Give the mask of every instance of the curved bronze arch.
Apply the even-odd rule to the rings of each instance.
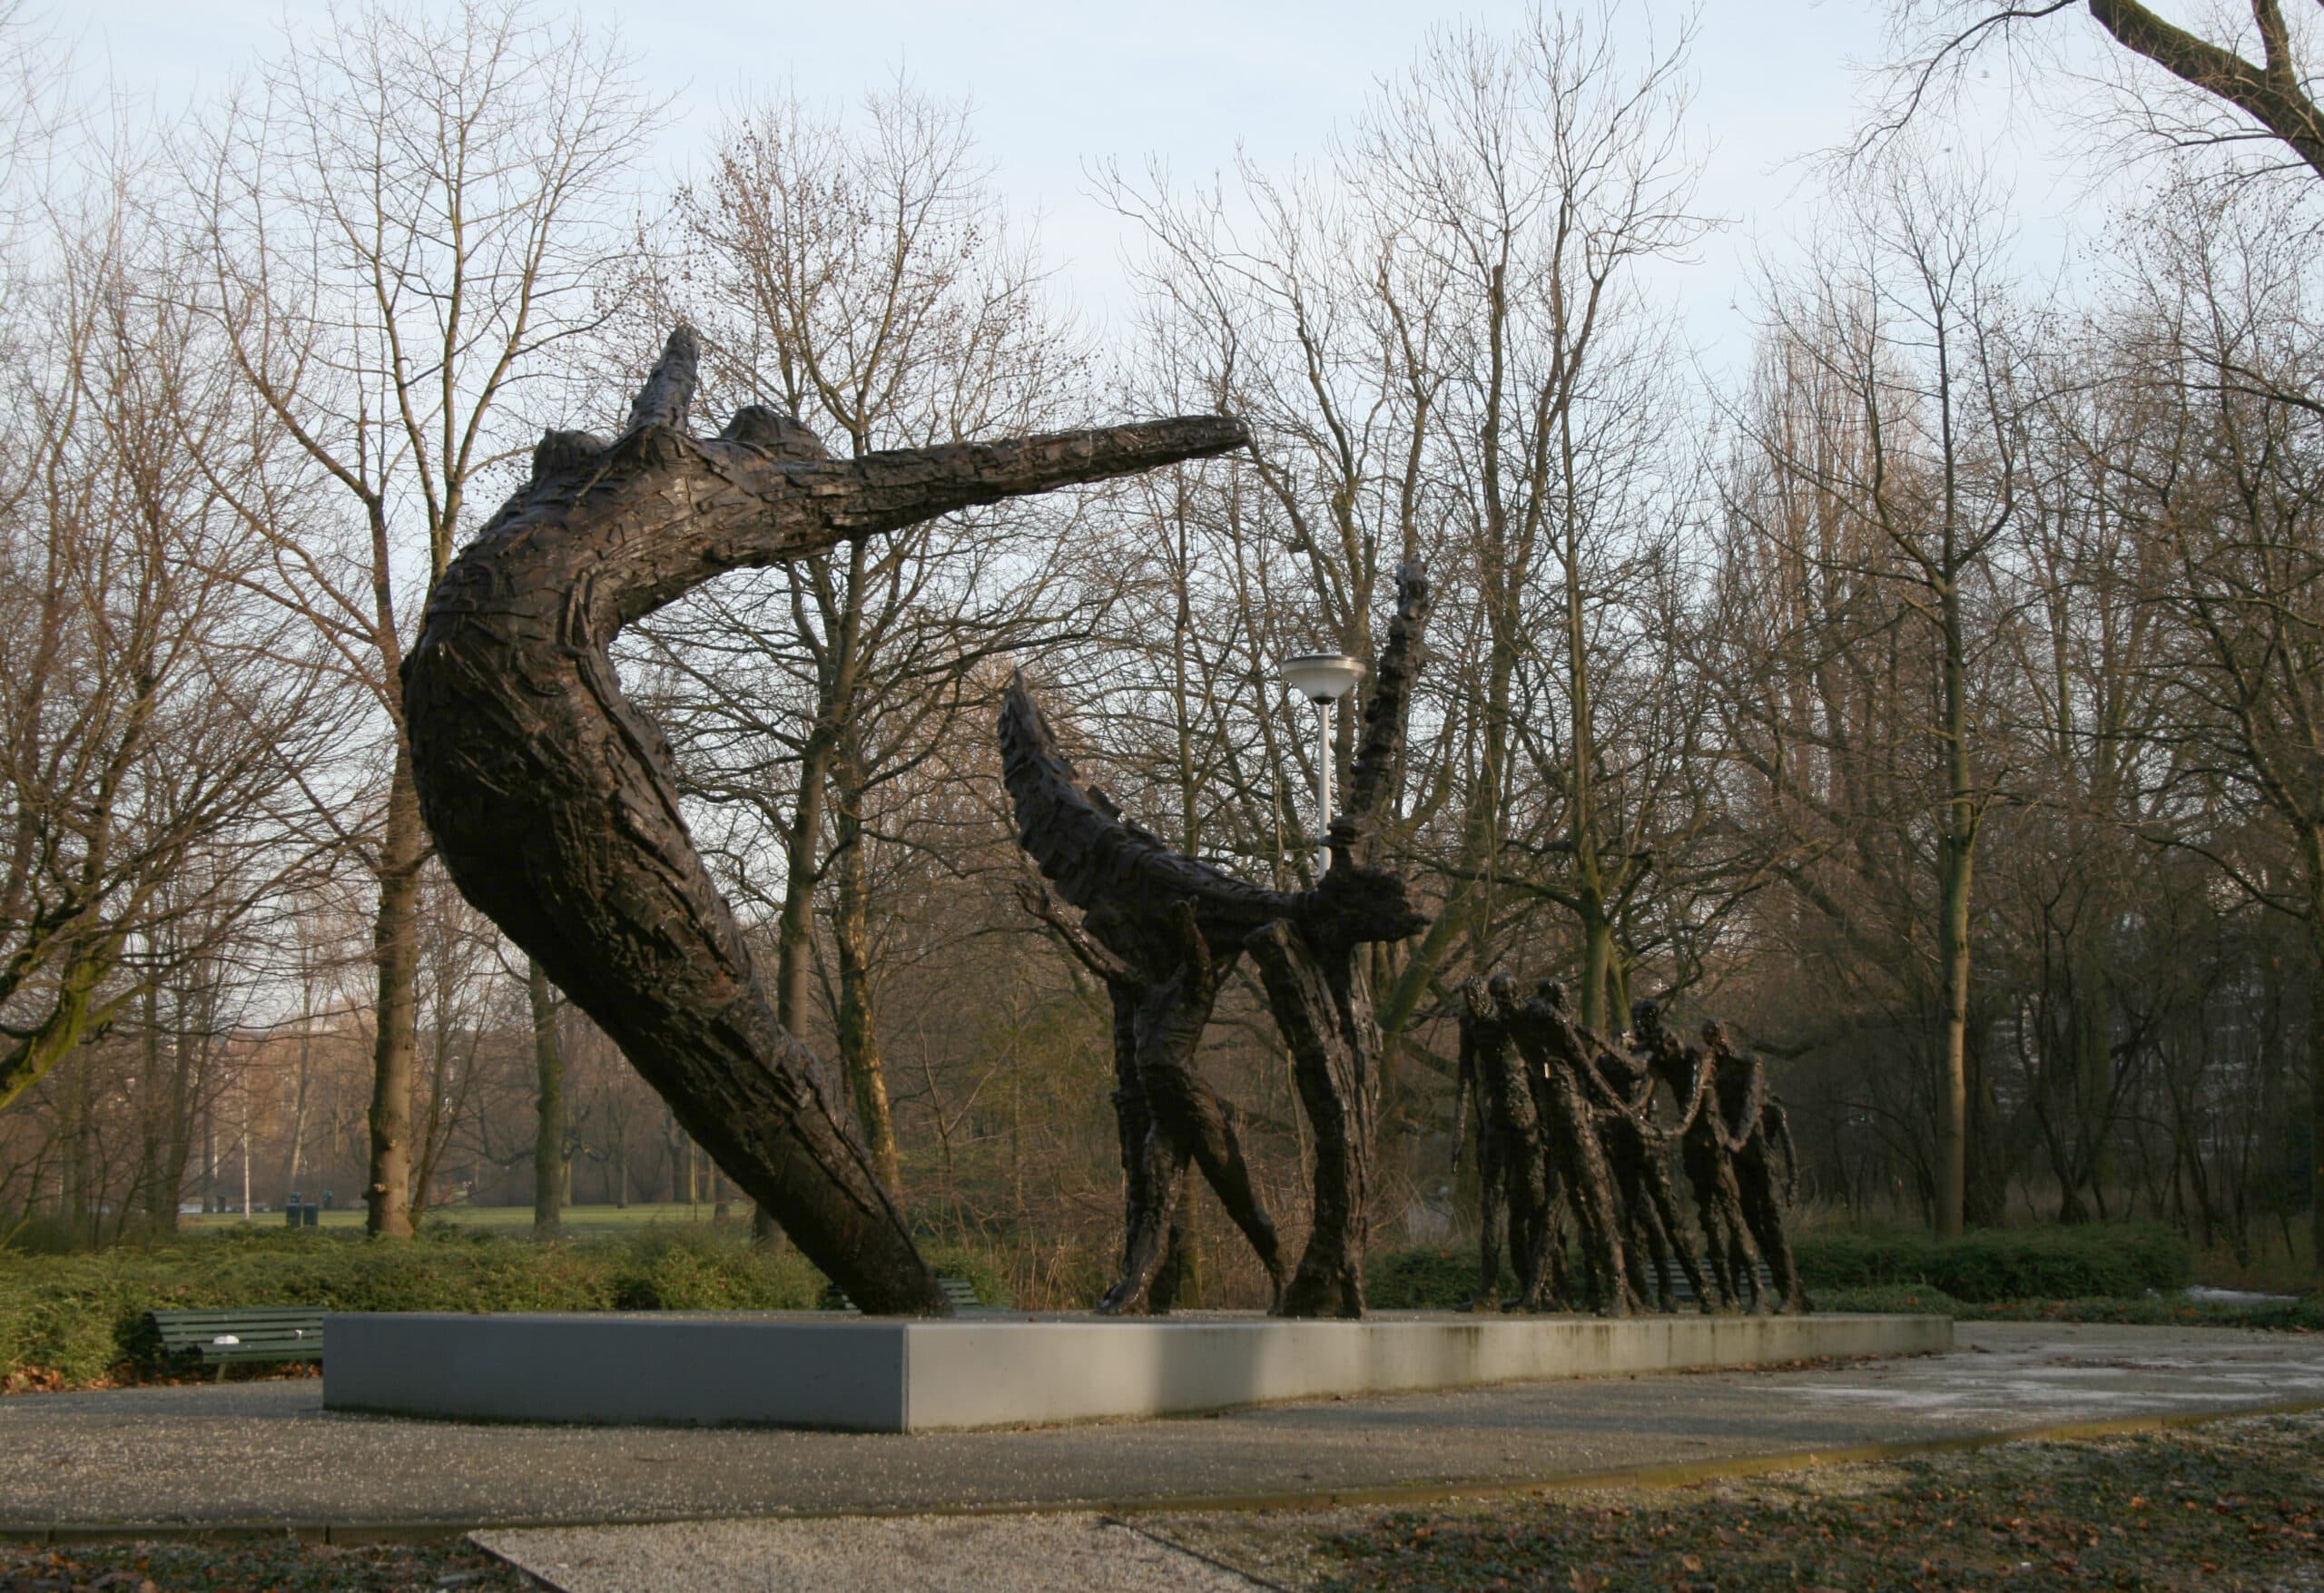
[[[729,570],[787,561],[960,508],[1228,451],[1249,441],[1237,419],[1196,417],[832,461],[789,418],[747,408],[714,440],[688,435],[684,417],[695,383],[695,340],[683,326],[673,336],[617,440],[553,431],[536,448],[532,477],[450,565],[429,604],[403,674],[405,716],[423,813],[453,881],[604,1028],[724,1170],[776,1216],[807,1255],[867,1311],[942,1314],[943,1299],[862,1146],[814,1084],[812,1053],[779,1025],[741,930],[694,851],[680,812],[666,738],[623,697],[606,649],[622,627]]]

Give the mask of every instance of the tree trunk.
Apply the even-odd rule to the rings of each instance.
[[[366,1195],[368,1232],[381,1238],[408,1239],[413,1233],[410,1206],[413,1164],[411,1103],[416,1061],[419,874],[425,853],[425,838],[409,742],[399,739],[378,874],[379,894],[374,929],[378,994],[375,1019],[374,1085],[369,1111],[369,1163]]]
[[[803,1029],[808,999],[818,846],[829,754],[829,739],[820,733],[811,734],[801,759],[797,798],[791,823],[784,832],[785,867],[784,892],[778,919],[774,997],[778,1026],[795,1036]],[[787,1249],[788,1239],[773,1214],[763,1203],[753,1201],[753,1244],[772,1254]],[[626,1205],[626,1172],[624,1168],[622,1205]]]
[[[1947,811],[1940,845],[1939,970],[1943,1017],[1937,1162],[1936,1233],[1939,1238],[1958,1238],[1964,1231],[1968,1204],[1969,1073],[1967,1037],[1969,1009],[1971,892],[1977,819],[1971,785],[1965,655],[1957,582],[1948,553],[1946,584],[1943,586],[1945,729],[1948,785]]]
[[[527,995],[533,1030],[537,1093],[537,1127],[534,1152],[535,1189],[534,1227],[537,1236],[552,1237],[559,1232],[566,1188],[565,1116],[563,1096],[565,1066],[556,1029],[554,998],[547,975],[537,962],[527,959]]]
[[[2074,1083],[2076,1104],[2076,1172],[2100,1214],[2105,1210],[2105,1189],[2112,1175],[2109,1147],[2113,1105],[2112,998],[2102,934],[2113,928],[2114,919],[2109,914],[2093,914],[2093,924],[2077,927],[2073,941],[2073,1007]]]
[[[819,733],[811,735],[801,759],[797,803],[784,839],[786,874],[783,903],[778,921],[775,1000],[778,1023],[794,1036],[804,1031],[811,967],[813,898],[818,871],[817,853],[830,754],[828,739]]]
[[[6,1107],[55,1067],[65,1062],[90,1031],[98,1016],[97,992],[114,970],[124,938],[118,930],[86,941],[87,949],[71,958],[64,966],[49,1014],[27,1037],[11,1037],[12,1045],[0,1054],[0,1110]]]
[[[889,1088],[879,1047],[873,990],[868,844],[862,816],[866,772],[851,745],[836,762],[838,793],[835,814],[835,863],[838,874],[832,932],[839,974],[836,1033],[842,1065],[861,1130],[879,1176],[891,1190],[901,1187]]]
[[[304,1170],[304,1140],[310,1118],[312,1096],[313,1028],[310,998],[302,998],[301,1025],[290,1126],[290,1145],[286,1180],[290,1188],[299,1189]]]
[[[1621,1027],[1609,1018],[1623,1011],[1620,1004],[1609,1005],[1613,981],[1615,957],[1613,925],[1605,914],[1603,898],[1596,880],[1595,864],[1586,867],[1585,882],[1580,891],[1584,959],[1579,987],[1581,1027],[1595,1034]],[[1577,856],[1593,841],[1578,832],[1574,837]]]
[[[2310,990],[2309,1052],[2310,1094],[2310,1119],[2309,1135],[2311,1269],[2319,1290],[2324,1293],[2324,879],[2311,886],[2312,896],[2308,922],[2312,963]]]
[[[1613,927],[1608,913],[1607,885],[1600,864],[1596,798],[1594,693],[1589,653],[1589,617],[1582,585],[1570,409],[1559,415],[1565,543],[1562,552],[1567,693],[1571,743],[1568,762],[1567,836],[1573,874],[1573,892],[1582,929],[1583,966],[1580,987],[1580,1024],[1590,1035],[1611,1032],[1627,1014],[1620,1004],[1609,1010],[1608,998],[1615,959]]]
[[[635,402],[629,428],[611,446],[576,433],[550,433],[535,453],[533,477],[445,574],[404,671],[406,714],[423,804],[444,863],[459,888],[595,1018],[736,1183],[773,1214],[812,1262],[867,1311],[944,1314],[945,1301],[863,1148],[823,1098],[810,1052],[779,1024],[743,935],[694,849],[681,816],[666,739],[624,699],[606,649],[621,627],[729,569],[785,561],[966,506],[1226,450],[1248,440],[1240,423],[1212,417],[829,461],[785,447],[795,429],[763,410],[743,410],[718,440],[694,439],[684,428],[694,380],[694,340],[682,328]]]
[[[153,1127],[153,1164],[145,1194],[149,1227],[161,1234],[177,1231],[179,1195],[191,1140],[191,1106],[184,1092],[182,1070],[172,1067],[165,1077],[159,1023],[157,986],[150,978],[141,998],[143,1010],[143,1061],[145,1087],[156,1100],[162,1120]]]
[[[66,1214],[75,1249],[94,1243],[93,1219],[96,1203],[92,1189],[94,1175],[91,1073],[88,1058],[85,1055],[68,1067],[61,1093],[66,1149]]]

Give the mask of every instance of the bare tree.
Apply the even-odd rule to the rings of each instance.
[[[2115,124],[2162,147],[2225,149],[2236,156],[2255,152],[2260,170],[2280,168],[2287,153],[2311,175],[2324,177],[2324,113],[2316,98],[2318,35],[2314,15],[2288,11],[2280,0],[2248,0],[2248,21],[2238,22],[2225,8],[2211,9],[2196,29],[2182,27],[2138,0],[1891,0],[1896,61],[1888,69],[1888,94],[1869,132],[1874,139],[1900,129],[1930,101],[1950,99],[1961,87],[1969,64],[1988,48],[2019,51],[2019,59],[2037,72],[2085,86],[2092,74],[2081,69],[2094,44],[2112,97]],[[2079,32],[2051,19],[2083,11],[2097,26]],[[2151,70],[2112,72],[2108,56]]]
[[[2324,752],[2324,414],[2300,396],[2324,348],[2324,310],[2317,304],[2307,236],[2287,223],[2280,200],[2250,196],[2194,223],[2168,215],[2150,232],[2128,317],[2132,329],[2110,360],[2108,377],[2134,398],[2140,431],[2106,460],[2119,502],[2167,558],[2152,593],[2182,639],[2170,661],[2173,703],[2165,730],[2189,750],[2188,772],[2241,792],[2280,827],[2290,844],[2289,879],[2240,864],[2225,846],[2208,848],[2240,888],[2304,920],[2314,989],[2324,989],[2324,806],[2316,784]],[[2324,1142],[2324,1000],[2310,995],[2311,1146]],[[2324,1165],[2310,1173],[2312,1237],[2324,1242]],[[2175,839],[2201,845],[2201,831],[2188,827]]]
[[[2175,663],[2174,628],[2152,598],[2168,584],[2166,551],[2122,505],[2113,470],[2149,447],[2169,447],[2170,429],[2150,426],[2142,398],[2102,377],[2110,334],[2102,320],[2056,320],[2034,350],[2040,408],[2034,413],[2022,512],[2000,552],[2005,683],[1993,692],[1989,734],[2010,744],[2016,802],[1986,841],[1996,976],[2024,992],[2007,1006],[2010,1050],[2024,1078],[2025,1108],[2056,1186],[2058,1220],[2073,1223],[2108,1214],[2122,1181],[2117,1150],[2125,1115],[2135,1107],[2171,959],[2143,955],[2144,928],[2166,910],[2157,887],[2181,889],[2185,870],[2157,870],[2153,838],[2175,830],[2183,803],[2171,790],[2173,760],[2163,752]]]
[[[1975,682],[1994,630],[1981,596],[1990,588],[1989,556],[2020,507],[2023,393],[2018,391],[1989,198],[1974,179],[1896,160],[1856,191],[1848,226],[1803,282],[1771,293],[1772,385],[1738,420],[1749,453],[1773,473],[1730,495],[1729,514],[1768,556],[1758,592],[1732,585],[1719,597],[1797,649],[1772,674],[1734,656],[1705,676],[1728,683],[1733,747],[1767,784],[1777,811],[1837,821],[1813,846],[1854,854],[1860,885],[1892,902],[1911,900],[1905,870],[1927,867],[1937,888],[1933,949],[1906,941],[1931,961],[1938,1031],[1934,1206],[1940,1234],[1961,1232],[1969,1193],[1971,900],[1978,833],[1996,790],[1998,771],[1980,765]],[[1877,667],[1883,654],[1917,673],[1871,720],[1832,696],[1845,676]],[[1895,847],[1869,848],[1859,827],[1885,799]],[[1810,890],[1808,900],[1845,924],[1858,903]],[[1934,750],[1934,762],[1896,781],[1915,743]],[[1800,623],[1823,606],[1846,628]],[[1845,591],[1848,609],[1830,613],[1826,599]],[[1917,658],[1895,649],[1910,634]]]
[[[5,1105],[124,1011],[172,956],[206,956],[296,862],[271,811],[302,760],[332,733],[330,704],[299,647],[279,645],[245,588],[255,547],[218,487],[222,472],[248,472],[271,442],[219,378],[216,345],[176,303],[180,260],[143,213],[129,172],[117,167],[91,192],[52,201],[52,226],[0,305],[10,390],[0,448],[0,1105]]]
[[[1688,832],[1684,739],[1668,692],[1678,677],[1648,652],[1668,575],[1680,397],[1650,273],[1703,235],[1684,123],[1687,32],[1628,53],[1617,6],[1535,15],[1508,37],[1448,25],[1380,93],[1322,169],[1275,173],[1247,162],[1225,189],[1107,173],[1108,199],[1147,231],[1141,361],[1157,404],[1210,404],[1251,418],[1260,443],[1252,460],[1203,477],[1196,491],[1150,482],[1151,523],[1111,669],[1088,670],[1090,723],[1127,769],[1125,805],[1177,816],[1187,851],[1250,860],[1287,887],[1312,878],[1322,862],[1304,792],[1314,788],[1309,738],[1276,696],[1275,666],[1285,655],[1320,648],[1374,660],[1388,572],[1418,557],[1440,591],[1429,668],[1409,705],[1410,747],[1386,776],[1382,854],[1408,870],[1433,920],[1411,943],[1365,949],[1381,1036],[1382,1125],[1400,1136],[1433,1128],[1456,1066],[1422,1042],[1452,999],[1445,970],[1461,957],[1490,968],[1513,941],[1540,939],[1540,961],[1572,959],[1592,1023],[1623,997],[1626,919],[1640,918],[1658,845]],[[1341,716],[1333,760],[1351,759],[1361,702]],[[1384,1185],[1411,1176],[1393,1148],[1376,1169]]]
[[[820,890],[829,905],[829,1004],[846,1091],[883,1180],[897,1185],[900,1166],[877,1014],[881,939],[896,904],[881,900],[881,851],[926,843],[910,831],[908,787],[945,767],[940,751],[957,733],[987,734],[963,714],[991,693],[990,661],[1073,625],[1078,599],[1063,579],[1072,539],[1054,509],[1000,515],[973,511],[803,560],[796,569],[735,592],[705,593],[645,633],[661,666],[692,797],[731,808],[719,841],[741,875],[778,850],[783,871],[774,959],[777,1009],[787,1027],[804,1028],[816,960],[812,922]],[[1058,425],[1069,418],[1088,359],[1046,296],[1043,268],[1031,237],[1017,233],[977,165],[968,113],[901,86],[868,96],[860,122],[818,115],[795,97],[767,103],[727,128],[707,182],[679,195],[664,280],[651,297],[704,329],[712,389],[731,401],[772,405],[845,456]]]
[[[333,12],[328,30],[290,34],[254,82],[233,96],[189,171],[210,281],[202,300],[243,384],[303,455],[304,480],[334,497],[285,504],[288,477],[241,496],[246,519],[273,544],[268,590],[313,627],[349,677],[369,693],[389,755],[379,792],[318,793],[379,890],[374,941],[379,994],[368,1223],[375,1234],[407,1236],[415,1153],[410,1114],[416,1052],[417,900],[426,848],[396,688],[411,615],[448,565],[472,488],[494,476],[513,485],[517,419],[536,424],[555,406],[558,354],[599,319],[592,295],[619,240],[604,209],[654,117],[615,41],[580,24],[547,20],[518,0],[466,0],[441,17],[379,5]]]

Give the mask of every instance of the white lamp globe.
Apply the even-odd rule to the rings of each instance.
[[[1283,678],[1293,691],[1318,703],[1335,702],[1350,694],[1364,673],[1364,666],[1356,659],[1342,654],[1309,654],[1286,658],[1280,666]]]

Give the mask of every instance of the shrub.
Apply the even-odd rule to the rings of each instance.
[[[2020,1299],[2126,1298],[2182,1290],[2192,1279],[2192,1254],[2183,1237],[2163,1225],[2142,1224],[1977,1231],[1948,1243],[1910,1234],[1837,1231],[1804,1235],[1795,1245],[1803,1277],[1812,1290],[1859,1290],[1897,1285],[1931,1285],[1964,1303]]]
[[[989,1306],[1010,1307],[1015,1303],[1006,1281],[1001,1258],[992,1253],[956,1244],[923,1243],[921,1246],[922,1256],[939,1275],[962,1277],[970,1283],[980,1303]]]
[[[736,1236],[675,1227],[645,1234],[618,1244],[595,1246],[609,1257],[613,1265],[612,1294],[615,1307],[627,1310],[803,1310],[814,1308],[824,1283],[821,1273],[795,1250],[771,1255]]]
[[[156,1309],[307,1304],[337,1311],[600,1311],[624,1309],[812,1309],[823,1284],[820,1273],[796,1252],[769,1256],[740,1235],[656,1229],[635,1235],[539,1243],[524,1236],[484,1234],[428,1234],[406,1245],[378,1244],[351,1233],[267,1231],[186,1236],[143,1248],[71,1255],[0,1254],[0,1380],[37,1368],[74,1385],[101,1381],[120,1364],[154,1368],[161,1354],[143,1316]]]
[[[2070,1322],[2159,1325],[2187,1325],[2306,1332],[2324,1332],[2324,1293],[2303,1298],[2254,1303],[2190,1301],[2180,1295],[2055,1301],[2021,1300],[1963,1305],[1955,1313],[1960,1320],[2002,1322]]]
[[[1452,1310],[1466,1306],[1476,1295],[1479,1255],[1473,1244],[1468,1247],[1424,1247],[1371,1256],[1366,1271],[1365,1297],[1368,1307],[1384,1310]],[[1500,1283],[1504,1300],[1514,1297],[1517,1285],[1512,1273],[1504,1265]]]
[[[1959,1302],[1940,1289],[1926,1284],[1886,1284],[1869,1287],[1818,1289],[1812,1299],[1816,1311],[1825,1313],[1930,1313],[1959,1316],[1963,1309]]]

